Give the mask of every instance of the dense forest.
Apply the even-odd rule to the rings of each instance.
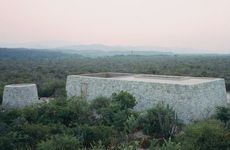
[[[0,96],[2,96],[4,85],[14,83],[37,83],[40,97],[56,97],[48,103],[42,103],[21,109],[7,110],[0,108],[0,150],[85,150],[103,150],[107,149],[112,150],[135,150],[139,149],[160,150],[230,150],[230,108],[226,107],[220,107],[216,108],[216,114],[202,121],[195,121],[187,125],[177,118],[176,112],[168,105],[162,102],[145,111],[140,112],[133,109],[137,103],[136,98],[126,91],[122,91],[118,93],[114,93],[109,97],[98,97],[88,103],[84,98],[76,97],[67,99],[65,93],[65,84],[66,76],[70,74],[76,74],[111,71],[116,72],[124,72],[175,75],[199,76],[206,77],[220,77],[225,79],[227,89],[230,90],[230,55],[153,55],[149,56],[137,55],[126,55],[95,57],[87,57],[76,54],[70,54],[59,52],[43,50],[17,49],[10,49],[0,48]]]
[[[0,48],[0,97],[1,99],[4,85],[14,83],[36,83],[38,86],[39,97],[55,97],[65,95],[65,84],[66,76],[72,74],[90,73],[99,72],[120,72],[143,73],[153,74],[172,75],[180,75],[206,77],[220,77],[225,79],[227,90],[230,90],[230,55],[171,55],[173,54],[142,56],[144,55],[122,55],[98,57],[86,57],[76,54],[69,54],[55,51],[23,49],[12,49]]]

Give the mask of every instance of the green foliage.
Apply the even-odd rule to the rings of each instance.
[[[99,110],[99,109],[109,107],[109,106],[111,102],[111,100],[109,98],[105,97],[101,97],[103,96],[99,97],[96,98],[92,101],[90,106],[92,109]]]
[[[131,141],[129,142],[125,142],[120,144],[117,148],[119,150],[135,150],[139,149],[140,146],[138,141]]]
[[[129,116],[126,121],[125,124],[124,130],[128,133],[133,133],[138,127],[138,123],[137,116],[138,118],[137,114],[136,116],[132,114],[132,115]]]
[[[110,126],[112,126],[117,129],[121,131],[123,131],[125,127],[126,120],[132,115],[134,114],[134,111],[131,109],[135,106],[136,102],[136,99],[130,94],[126,92],[122,91],[121,92],[117,94],[115,93],[113,94],[111,99],[109,100],[100,98],[100,100],[98,99],[94,100],[91,104],[92,108],[98,108],[96,111],[97,116],[98,114],[97,122],[98,124],[102,124]]]
[[[30,122],[39,122],[44,124],[55,123],[60,123],[65,125],[68,126],[75,123],[87,122],[90,114],[89,105],[86,101],[79,98],[73,98],[69,100],[61,99],[54,100],[47,104],[43,104],[35,107],[29,107],[25,108],[22,112],[23,117],[24,117]]]
[[[15,131],[13,135],[15,138],[14,143],[18,145],[22,145],[19,147],[24,147],[24,145],[28,145],[28,147],[33,147],[37,143],[42,140],[45,140],[50,133],[50,128],[47,126],[46,126],[39,124],[29,124],[25,123]]]
[[[101,141],[99,141],[99,142],[95,144],[96,143],[92,144],[91,143],[91,147],[90,150],[106,150],[105,146],[103,145]]]
[[[230,140],[227,136],[227,133],[224,127],[224,124],[219,121],[215,120],[207,120],[209,121],[204,121],[191,124],[186,126],[184,130],[176,137],[177,141],[179,141],[182,145],[182,149],[187,150],[195,150],[193,149],[200,150],[226,150],[230,148]]]
[[[6,149],[4,150],[13,149],[50,149],[54,143],[55,145],[52,149],[57,149],[56,144],[63,140],[63,149],[67,148],[75,148],[76,146],[71,147],[67,146],[72,142],[81,146],[81,148],[95,148],[101,145],[95,145],[95,143],[101,143],[105,147],[111,147],[118,144],[123,138],[123,133],[126,122],[129,122],[129,118],[133,116],[137,117],[135,111],[130,109],[133,107],[130,102],[135,102],[135,99],[126,92],[117,93],[117,99],[107,98],[100,97],[89,103],[83,99],[75,97],[67,100],[63,98],[53,100],[46,104],[44,103],[22,109],[17,109],[10,111],[0,112],[0,145]],[[125,100],[128,104],[120,102],[123,93]],[[75,137],[78,137],[77,142],[76,141]]]
[[[121,110],[124,110],[129,108],[132,109],[136,104],[137,103],[135,97],[127,92],[125,91],[121,91],[121,92],[117,94],[118,93],[113,93],[112,98],[113,103],[119,106]]]
[[[76,150],[81,148],[81,144],[79,140],[75,137],[70,135],[57,135],[52,137],[50,138],[52,139],[49,139],[38,144],[37,149],[40,150]]]
[[[32,148],[39,142],[42,140],[45,140],[50,133],[50,127],[39,124],[16,123],[18,124],[16,125],[11,124],[11,131],[8,132],[0,136],[0,146],[5,148],[6,150],[9,149],[13,149],[18,148],[16,149]]]
[[[180,124],[175,112],[169,105],[159,104],[154,107],[148,110],[147,111],[147,112],[140,116],[139,121],[140,126],[144,127],[143,128],[144,133],[145,133],[156,138],[165,139],[169,138],[170,137],[174,137],[176,133],[177,133],[180,126]]]
[[[226,124],[230,121],[230,108],[226,107],[217,107],[216,118],[220,120]]]
[[[165,150],[196,149],[205,150],[226,149],[230,148],[230,139],[229,134],[224,127],[224,123],[216,120],[204,121],[188,125],[179,134],[175,136],[180,128],[180,124],[173,109],[167,105],[160,104],[140,114],[131,108],[135,107],[136,101],[134,97],[126,92],[122,91],[113,95],[109,98],[99,97],[89,103],[83,99],[75,97],[70,99],[61,98],[57,98],[47,104],[40,104],[22,109],[17,109],[10,111],[0,111],[0,149],[9,150],[35,149],[42,150],[51,150],[80,149],[84,150],[88,149],[95,150],[113,149],[124,150],[134,150],[142,148],[146,148],[160,150]],[[216,117],[227,124],[229,115],[228,108],[218,108]],[[142,131],[158,140],[152,140],[150,145],[150,136],[145,135],[135,136],[135,133],[142,133]]]
[[[75,136],[78,137],[79,137],[79,139],[83,144],[84,146],[89,148],[92,144],[92,143],[96,143],[101,141],[101,142],[105,147],[109,147],[108,146],[116,143],[113,143],[117,141],[115,141],[115,137],[118,135],[117,131],[112,128],[112,127],[100,125],[101,126],[94,126],[83,125],[76,127],[72,129]]]
[[[151,142],[151,144],[149,148],[151,150],[181,150],[181,145],[182,144],[173,142],[171,138],[170,137],[168,141],[166,140],[165,139],[163,144],[159,144],[159,141],[155,139],[154,138]]]

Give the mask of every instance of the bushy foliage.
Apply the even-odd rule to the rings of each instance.
[[[95,114],[96,112],[97,119],[96,119],[98,124],[102,124],[110,126],[112,126],[117,129],[121,131],[123,131],[125,127],[125,124],[128,119],[131,115],[135,115],[135,113],[132,109],[136,104],[136,99],[130,94],[126,92],[122,91],[121,92],[117,94],[115,93],[112,95],[111,99],[99,98],[95,99],[91,104],[92,108],[97,108]]]
[[[86,101],[79,98],[73,98],[68,100],[62,99],[58,99],[47,104],[43,104],[35,107],[29,107],[25,108],[22,112],[23,117],[24,117],[30,122],[39,122],[44,124],[55,123],[60,123],[65,125],[68,126],[77,122],[78,123],[84,122],[85,123],[87,122],[90,114],[89,105]]]
[[[45,140],[50,134],[50,130],[51,130],[49,126],[45,126],[40,124],[34,124],[22,123],[18,122],[18,123],[11,124],[11,130],[1,136],[0,137],[1,141],[0,144],[4,149],[17,149],[34,148],[35,145],[42,140]]]
[[[187,150],[195,150],[193,149],[200,150],[226,150],[230,148],[230,140],[228,136],[227,138],[227,133],[224,127],[224,124],[219,121],[215,120],[207,120],[209,121],[204,121],[191,124],[186,126],[180,134],[176,137],[177,141],[181,142],[182,146],[182,149]]]
[[[230,108],[228,107],[217,107],[216,118],[220,120],[226,124],[229,124],[230,122]]]
[[[89,148],[93,143],[97,143],[100,142],[106,147],[110,146],[114,144],[116,144],[116,138],[118,135],[117,131],[112,128],[112,127],[100,125],[101,126],[94,126],[82,125],[74,128],[72,130],[75,136],[79,138],[79,139],[83,144],[84,146]]]
[[[164,105],[163,103],[159,103],[154,107],[146,111],[145,113],[140,116],[139,121],[140,126],[142,126],[144,133],[145,133],[153,137],[163,139],[167,139],[170,137],[174,137],[175,135],[178,131],[180,127],[180,123],[178,119],[174,110],[168,105]]]
[[[181,125],[173,109],[167,105],[159,104],[148,110],[141,113],[134,110],[136,102],[135,98],[127,92],[121,91],[108,98],[100,97],[90,102],[90,103],[83,99],[75,97],[67,100],[62,98],[51,101],[47,104],[40,104],[22,109],[17,109],[10,111],[0,111],[0,149],[8,150],[23,149],[55,150],[64,149],[80,149],[84,150],[88,149],[95,150],[103,149],[134,150],[141,148],[146,148],[160,150],[200,149],[204,150],[209,149],[226,149],[230,147],[229,134],[224,127],[224,123],[214,120],[195,123],[186,126],[176,137]],[[218,119],[223,121],[228,120],[228,111],[221,109],[216,115]],[[150,140],[154,138],[157,140]]]
[[[112,101],[115,105],[119,105],[117,106],[122,110],[128,109],[132,109],[136,104],[137,103],[135,97],[132,95],[125,91],[121,91],[121,92],[117,94],[118,93],[113,93],[112,96]]]
[[[18,149],[58,149],[59,146],[61,149],[81,147],[82,148],[89,148],[96,147],[95,143],[101,143],[105,147],[112,147],[119,144],[123,139],[125,123],[131,115],[136,115],[132,109],[135,103],[135,98],[128,93],[123,91],[114,95],[110,98],[99,97],[90,103],[83,99],[75,97],[67,100],[65,99],[56,99],[46,104],[44,103],[22,109],[17,109],[10,111],[0,112],[0,147],[4,147],[5,150]],[[121,102],[123,97],[125,102]],[[70,146],[72,142],[74,146]],[[59,144],[63,145],[61,148]]]
[[[136,150],[140,148],[140,145],[138,141],[131,141],[129,142],[125,142],[120,144],[117,148],[119,150]]]
[[[179,143],[173,142],[171,138],[167,139],[169,140],[164,140],[163,144],[156,139],[153,139],[151,142],[151,144],[149,148],[151,150],[181,150],[181,144]]]
[[[45,141],[43,141],[39,143],[38,144],[37,149],[40,150],[76,150],[81,148],[81,144],[79,140],[75,137],[70,135],[55,135],[57,136],[53,136],[49,139]]]

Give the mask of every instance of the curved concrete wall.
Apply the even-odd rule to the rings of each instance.
[[[3,100],[2,104],[3,108],[7,109],[16,108],[20,108],[37,103],[38,101],[38,97],[37,88],[35,84],[13,84],[11,85],[6,85],[4,88],[3,96]]]
[[[118,78],[106,78],[94,77],[75,75],[71,75],[67,77],[66,89],[68,97],[77,96],[83,96],[87,98],[87,100],[91,100],[99,96],[104,96],[109,97],[112,93],[117,92],[123,90],[133,94],[138,101],[136,108],[138,110],[143,110],[151,107],[162,101],[166,104],[168,104],[173,107],[176,111],[180,119],[187,123],[194,120],[199,120],[208,117],[214,113],[217,106],[227,106],[227,98],[226,94],[225,83],[223,79],[214,79],[207,82],[200,83],[194,84],[185,82],[182,84],[176,84],[176,82],[172,84],[166,83],[159,83],[139,81],[133,81],[121,80]]]

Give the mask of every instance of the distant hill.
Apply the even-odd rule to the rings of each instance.
[[[17,48],[0,48],[0,59],[31,59],[33,60],[38,59],[55,58],[63,58],[71,56],[70,54],[63,54],[63,52],[53,51],[52,51],[45,49],[35,49]],[[77,57],[77,54],[76,55]]]
[[[159,51],[156,50],[156,51],[151,48],[143,47],[125,46],[110,46],[98,44],[93,44],[89,45],[77,45],[61,47],[54,49],[60,51],[67,53],[76,53],[84,56],[93,57],[107,56],[122,55],[172,55],[175,53],[170,52],[162,51],[162,49]]]
[[[95,45],[77,45],[79,46],[74,46],[62,47],[50,49],[39,49],[19,48],[0,48],[0,58],[3,58],[4,56],[8,56],[9,53],[15,53],[15,55],[9,55],[10,57],[15,56],[16,56],[18,52],[27,54],[29,52],[31,56],[27,56],[27,57],[31,57],[35,56],[39,57],[41,56],[45,57],[47,55],[53,54],[55,58],[56,57],[61,55],[66,54],[70,55],[75,54],[81,55],[87,57],[101,57],[106,56],[125,55],[173,55],[175,54],[171,52],[163,52],[147,50],[146,48],[141,49],[141,47],[137,48],[138,47],[123,47],[115,46]],[[35,53],[30,53],[33,51]],[[22,56],[21,53],[20,56]]]

